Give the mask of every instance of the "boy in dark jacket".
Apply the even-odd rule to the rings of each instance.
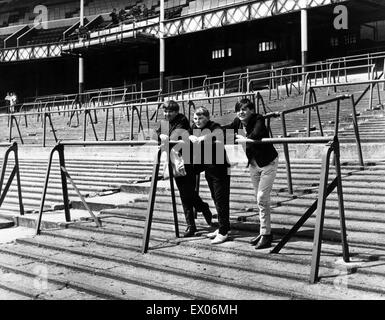
[[[208,225],[211,225],[212,215],[208,204],[202,201],[195,189],[196,181],[196,175],[193,171],[193,166],[189,161],[185,161],[186,176],[175,177],[175,181],[179,192],[187,224],[187,228],[184,234],[184,237],[191,237],[195,235],[196,230],[195,218],[193,208],[202,213]],[[188,137],[190,130],[190,125],[188,119],[183,114],[179,113],[179,104],[171,99],[163,104],[163,110],[165,118],[167,122],[165,126],[161,125],[157,131],[158,138],[163,145],[169,140],[185,140],[189,142]],[[185,137],[181,136],[185,133]]]

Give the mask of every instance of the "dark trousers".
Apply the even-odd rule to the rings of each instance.
[[[180,177],[176,177],[175,180],[180,196],[186,220],[187,226],[196,228],[195,222],[195,218],[193,209],[195,208],[198,212],[202,212],[204,207],[208,205],[200,198],[195,189],[196,183],[196,175],[193,170],[192,165],[185,164],[186,176]]]
[[[205,177],[209,186],[212,198],[215,204],[218,215],[219,229],[219,233],[223,235],[227,234],[230,230],[230,216],[229,211],[230,189],[230,175],[228,175],[227,169],[228,169],[226,165],[209,165],[205,167]]]

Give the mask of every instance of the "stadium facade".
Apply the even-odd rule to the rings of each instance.
[[[256,70],[268,67],[273,63],[277,65],[301,64],[304,60],[303,51],[307,47],[306,61],[310,62],[332,57],[385,50],[385,3],[380,0],[261,0],[255,1],[227,0],[165,0],[164,36],[165,40],[165,79],[206,74],[219,76],[223,72],[234,72],[247,69]],[[141,82],[145,89],[157,88],[159,81],[159,20],[160,0],[128,1],[84,0],[85,35],[79,25],[80,0],[56,0],[46,1],[6,0],[0,2],[0,70],[1,74],[0,93],[3,97],[9,91],[16,91],[21,98],[58,93],[72,93],[78,91],[79,73],[79,54],[84,58],[84,89],[121,86]],[[122,23],[112,23],[110,14],[113,8],[126,10],[127,15]],[[304,28],[305,24],[307,36],[304,44]],[[135,13],[133,9],[139,8],[139,13]]]

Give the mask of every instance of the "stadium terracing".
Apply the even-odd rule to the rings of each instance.
[[[13,113],[5,104],[0,110],[0,154],[2,161],[0,180],[0,299],[190,299],[239,300],[274,299],[384,299],[385,145],[384,128],[385,52],[382,29],[385,13],[382,1],[279,0],[251,1],[204,1],[174,0],[165,2],[166,69],[164,88],[159,88],[159,1],[84,1],[84,30],[80,25],[79,1],[11,1],[0,1],[1,91],[18,93],[19,100]],[[234,105],[241,97],[249,97],[265,117],[270,131],[270,139],[279,152],[279,169],[272,193],[273,247],[258,252],[249,243],[259,227],[258,212],[242,146],[229,143],[226,147],[232,165],[230,215],[232,228],[229,241],[217,246],[210,245],[205,234],[214,230],[217,216],[207,183],[202,175],[198,190],[214,214],[214,225],[209,227],[198,212],[196,237],[185,239],[178,236],[185,224],[178,192],[170,181],[162,178],[162,168],[166,160],[159,150],[154,132],[162,119],[161,102],[172,98],[180,103],[181,110],[190,120],[196,106],[207,106],[213,120],[223,125],[235,118]],[[301,13],[307,10],[309,38],[306,63],[301,60]],[[333,24],[337,4],[348,8],[349,29],[335,30]],[[84,60],[84,89],[78,90],[79,54]],[[113,22],[110,15],[113,8],[126,10],[124,20]],[[38,20],[46,14],[48,23]]]

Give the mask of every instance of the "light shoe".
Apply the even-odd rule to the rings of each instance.
[[[228,237],[228,233],[225,235],[221,235],[223,234],[218,233],[216,237],[211,241],[211,244],[218,244],[222,243],[226,241]]]
[[[214,239],[219,233],[219,229],[218,229],[213,232],[207,234],[206,236],[211,239]]]

